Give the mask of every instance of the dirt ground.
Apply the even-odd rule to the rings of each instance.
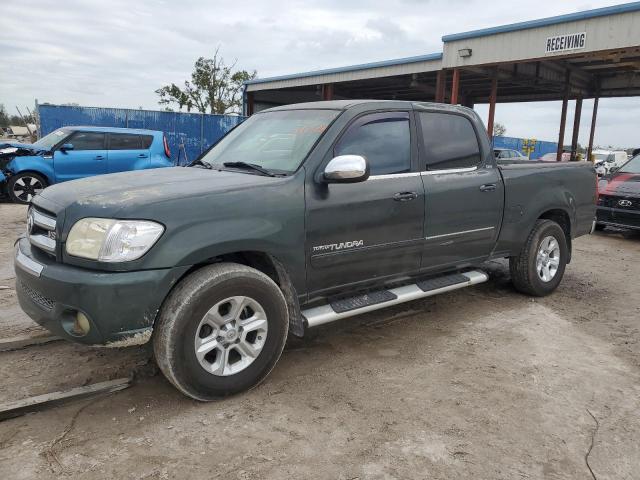
[[[640,236],[606,231],[574,242],[574,258],[557,293],[543,299],[531,299],[512,290],[504,261],[488,264],[492,280],[479,286],[391,308],[320,328],[302,341],[291,341],[270,377],[254,391],[207,405],[186,399],[152,368],[145,348],[110,350],[84,347],[61,342],[0,354],[0,403],[33,395],[137,373],[136,385],[122,392],[69,404],[0,423],[0,479],[84,478],[187,479],[195,478],[270,479],[295,478],[330,479],[590,479],[640,479]],[[25,208],[0,203],[0,287],[0,313],[0,338],[42,333],[16,305],[12,263],[13,241],[24,229]]]

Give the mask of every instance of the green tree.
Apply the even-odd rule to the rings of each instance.
[[[504,136],[506,133],[506,128],[503,124],[499,123],[495,123],[493,132],[494,136]]]
[[[0,127],[5,127],[9,126],[10,122],[9,124],[10,119],[3,104],[0,104]]]
[[[189,112],[194,109],[201,113],[221,114],[240,113],[242,104],[242,91],[243,83],[256,77],[257,71],[250,73],[244,70],[235,70],[236,61],[228,67],[217,48],[212,59],[201,57],[195,62],[194,69],[191,75],[191,81],[186,80],[182,88],[173,83],[159,88],[154,92],[160,97],[159,104],[164,105],[177,104],[179,109],[185,108]]]

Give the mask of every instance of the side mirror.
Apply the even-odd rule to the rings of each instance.
[[[332,159],[327,165],[324,171],[323,176],[324,181],[328,183],[355,183],[364,181],[368,179],[370,172],[369,164],[364,157],[357,155],[341,155]]]
[[[74,149],[74,145],[70,143],[65,143],[67,144],[63,144],[60,148],[60,151],[64,152],[69,151]]]

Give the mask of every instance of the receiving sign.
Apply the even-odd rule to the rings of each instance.
[[[546,41],[546,53],[553,53],[574,50],[585,48],[586,42],[586,31],[581,33],[577,33],[548,37]]]

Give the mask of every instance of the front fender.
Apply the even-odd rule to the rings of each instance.
[[[42,156],[39,155],[35,156],[26,156],[16,157],[7,164],[6,169],[9,172],[13,175],[20,174],[18,173],[29,171],[38,173],[46,177],[48,183],[51,184],[55,183],[55,174],[53,166],[53,159],[45,158]]]

